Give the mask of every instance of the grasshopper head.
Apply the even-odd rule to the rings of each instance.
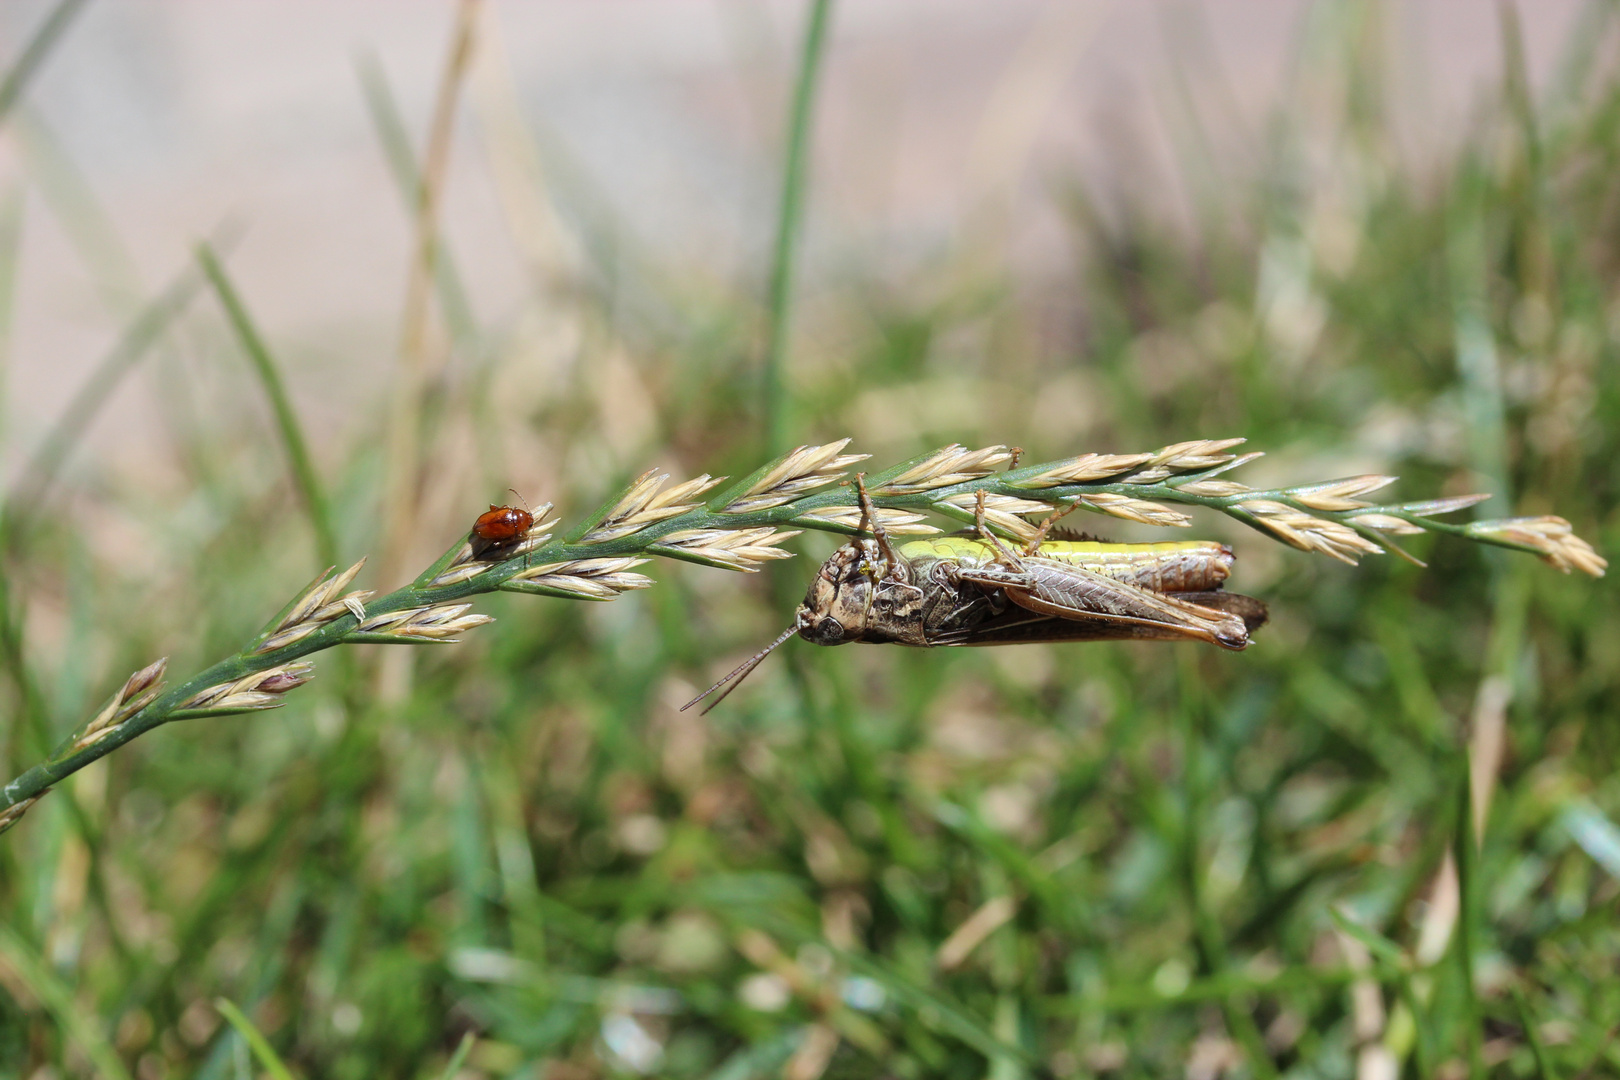
[[[800,636],[814,644],[831,646],[861,639],[867,625],[876,592],[874,567],[878,558],[875,545],[862,539],[839,549],[821,566],[796,614],[796,624]]]

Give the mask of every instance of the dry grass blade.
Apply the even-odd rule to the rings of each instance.
[[[956,443],[943,448],[889,480],[870,488],[870,494],[875,497],[916,494],[982,478],[1013,459],[1009,447],[997,445],[971,451]]]
[[[831,443],[799,447],[778,460],[740,496],[719,511],[726,514],[752,513],[791,502],[805,494],[845,478],[847,466],[866,460],[870,455],[860,454],[845,455],[841,453],[851,440],[846,438]]]

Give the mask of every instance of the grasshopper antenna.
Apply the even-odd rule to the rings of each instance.
[[[681,707],[680,711],[686,711],[723,687],[723,691],[699,715],[705,715],[719,704],[775,649],[797,633],[800,628],[797,618],[794,623],[769,645],[755,654],[711,687]]]

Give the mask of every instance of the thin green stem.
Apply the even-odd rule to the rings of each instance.
[[[0,121],[8,116],[43,63],[81,9],[86,6],[89,0],[59,0],[0,82]]]
[[[144,308],[82,386],[43,440],[6,499],[5,510],[7,534],[15,539],[26,520],[37,509],[66,458],[127,373],[149,353],[194,298],[202,282],[195,269],[188,265],[173,279],[161,294]]]
[[[763,402],[767,453],[777,453],[786,448],[790,404],[784,374],[791,324],[795,257],[802,229],[812,113],[832,4],[830,0],[812,0],[804,34],[798,76],[792,101],[784,157],[784,167],[770,281],[768,342],[763,371]]]
[[[217,295],[242,346],[253,365],[272,408],[294,478],[305,503],[315,536],[319,560],[326,565],[336,565],[338,547],[325,500],[299,423],[272,356],[210,245],[203,243],[196,249],[199,263]]]

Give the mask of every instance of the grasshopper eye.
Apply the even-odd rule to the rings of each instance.
[[[819,645],[834,645],[842,642],[845,637],[845,628],[837,619],[830,617],[823,617],[806,626],[800,633],[806,640]]]

